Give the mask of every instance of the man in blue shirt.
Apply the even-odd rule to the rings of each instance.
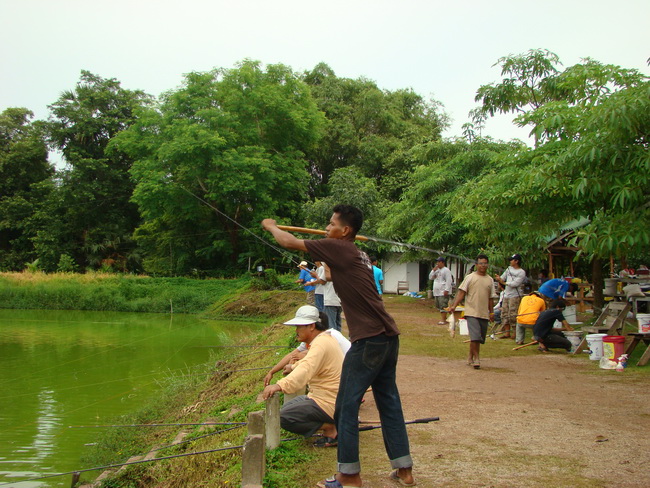
[[[382,270],[376,265],[378,264],[377,257],[373,255],[370,258],[372,265],[373,273],[376,287],[379,294],[380,295],[384,294],[382,290],[384,279]]]
[[[298,279],[296,282],[301,284],[304,288],[306,292],[306,302],[311,305],[315,305],[315,287],[312,283],[312,281],[316,281],[312,277],[306,261],[302,261],[298,266],[300,270],[300,274]]]

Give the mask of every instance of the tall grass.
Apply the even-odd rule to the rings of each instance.
[[[18,309],[40,309],[83,310],[164,313],[201,313],[222,296],[235,294],[247,286],[250,278],[202,280],[183,278],[155,278],[140,276],[99,273],[80,274],[64,273],[49,274],[39,273],[0,273],[0,307]]]

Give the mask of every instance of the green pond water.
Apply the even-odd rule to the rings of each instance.
[[[159,382],[170,376],[190,374],[193,367],[204,363],[219,354],[220,349],[205,346],[246,344],[251,333],[261,330],[261,322],[238,322],[207,321],[185,315],[131,314],[107,312],[0,310],[0,486],[15,486],[21,488],[70,486],[71,474],[39,481],[18,481],[80,469],[80,458],[101,433],[103,429],[70,428],[70,426],[109,424],[119,415],[136,411],[159,387]]]

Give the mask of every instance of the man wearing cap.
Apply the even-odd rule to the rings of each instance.
[[[504,293],[501,311],[501,320],[503,333],[502,338],[511,338],[510,330],[516,326],[517,316],[519,305],[524,293],[523,287],[526,279],[526,273],[521,267],[521,257],[518,253],[509,257],[509,266],[501,275],[495,274],[494,277],[504,288]]]
[[[343,359],[343,354],[337,340],[325,331],[329,327],[315,306],[305,305],[298,309],[294,318],[283,324],[296,326],[296,334],[299,340],[308,346],[307,354],[293,365],[290,373],[276,383],[265,387],[262,394],[264,399],[269,399],[275,392],[294,393],[300,391],[309,383],[309,393],[295,398],[284,405],[280,412],[281,428],[308,437],[313,435],[319,430],[323,430],[323,437],[313,444],[318,447],[327,447],[336,445],[337,432],[333,418]]]
[[[307,261],[301,261],[298,267],[300,270],[299,278],[296,282],[301,284],[304,288],[306,293],[306,302],[311,305],[315,305],[315,286],[311,282],[316,280],[311,276]]]
[[[433,294],[436,306],[441,314],[442,320],[438,322],[438,325],[446,325],[447,312],[446,309],[448,306],[451,293],[453,289],[453,278],[451,272],[446,266],[444,257],[438,257],[434,266],[429,276],[429,280],[433,280]]]
[[[352,345],[344,359],[338,396],[336,401],[335,416],[338,438],[337,458],[338,462],[338,474],[317,484],[322,488],[342,488],[363,486],[360,473],[358,412],[364,393],[371,386],[381,421],[384,443],[392,468],[389,477],[405,486],[415,486],[412,471],[412,461],[402,407],[396,383],[396,368],[399,350],[399,331],[393,319],[386,311],[375,285],[371,262],[367,254],[356,247],[354,240],[363,223],[363,214],[358,208],[347,205],[336,205],[326,228],[325,239],[303,240],[279,229],[274,219],[264,219],[262,226],[271,233],[279,245],[287,249],[309,252],[313,259],[327,262],[326,275],[328,281],[332,279],[346,318]]]

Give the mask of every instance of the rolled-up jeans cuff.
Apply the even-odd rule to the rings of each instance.
[[[361,469],[360,466],[360,462],[355,462],[353,463],[338,463],[338,472],[348,475],[354,475],[360,473]]]
[[[394,469],[406,468],[410,468],[413,466],[413,462],[411,456],[412,455],[407,455],[391,460],[390,461],[391,467]]]

